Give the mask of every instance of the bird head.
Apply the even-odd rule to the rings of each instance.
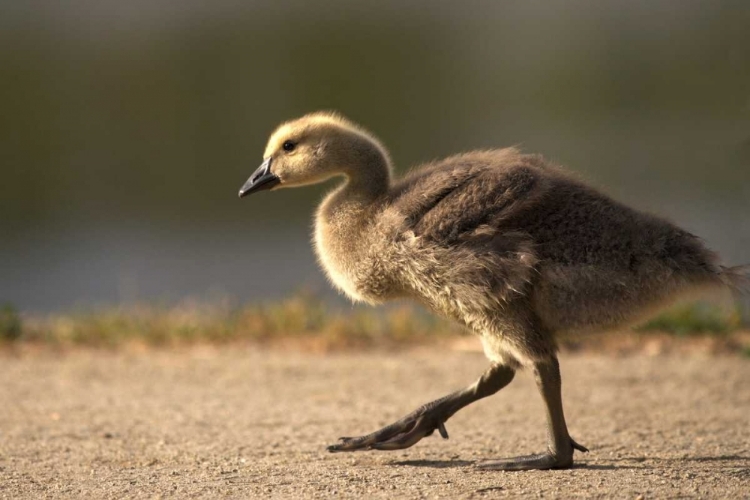
[[[263,155],[263,162],[240,189],[238,196],[242,197],[258,191],[287,187],[294,187],[317,183],[338,175],[349,176],[357,171],[370,168],[375,169],[384,166],[389,173],[390,165],[387,153],[379,141],[369,133],[337,114],[318,112],[282,124],[271,134]]]

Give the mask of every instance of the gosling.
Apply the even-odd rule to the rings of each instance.
[[[507,386],[519,368],[531,368],[546,408],[548,449],[540,454],[480,462],[479,468],[498,470],[566,468],[572,466],[574,450],[589,451],[570,437],[564,416],[555,336],[559,332],[610,328],[633,321],[692,289],[715,285],[747,292],[750,279],[747,267],[724,268],[697,237],[657,217],[634,210],[607,197],[537,155],[523,154],[514,148],[464,153],[422,166],[395,182],[388,152],[372,134],[339,115],[319,112],[282,124],[271,135],[260,166],[238,192],[241,197],[260,191],[319,183],[337,175],[345,181],[325,197],[316,214],[314,238],[318,259],[333,285],[354,301],[378,304],[390,299],[410,297],[478,334],[491,365],[473,385],[426,404],[392,424],[365,436],[341,438],[329,452],[406,449],[437,430],[446,439],[445,422],[460,409]]]

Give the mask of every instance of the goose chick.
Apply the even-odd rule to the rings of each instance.
[[[514,148],[460,154],[423,166],[394,182],[390,157],[381,143],[368,132],[337,114],[315,113],[281,125],[270,137],[262,164],[240,190],[240,197],[262,190],[306,185],[343,175],[344,182],[324,198],[315,218],[315,247],[320,262],[334,286],[354,300],[375,304],[398,297],[412,297],[440,314],[456,320],[480,336],[491,366],[473,385],[422,406],[395,423],[367,435],[339,440],[329,451],[390,450],[408,448],[436,430],[446,439],[445,422],[460,409],[499,390],[511,382],[517,369],[530,367],[546,406],[548,449],[540,454],[482,462],[480,468],[509,470],[563,468],[572,465],[574,450],[588,451],[570,437],[564,417],[555,334],[563,331],[612,327],[634,320],[683,292],[710,284],[748,289],[747,268],[723,268],[695,236],[656,217],[635,211],[590,188],[539,156],[522,154]]]

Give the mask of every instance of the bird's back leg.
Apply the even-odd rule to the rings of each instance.
[[[431,435],[436,429],[444,439],[448,437],[444,424],[455,413],[466,406],[478,400],[496,393],[512,381],[515,373],[514,369],[501,364],[495,364],[488,369],[475,383],[468,387],[426,404],[396,422],[370,434],[358,437],[347,437],[341,438],[339,443],[328,447],[328,451],[335,452],[355,451],[375,449],[380,450],[394,450],[407,448],[415,444],[424,437]]]
[[[545,403],[547,417],[548,443],[548,448],[546,452],[539,454],[487,461],[479,463],[477,467],[487,470],[519,470],[565,468],[572,466],[574,449],[584,452],[589,451],[574,441],[569,435],[564,416],[561,395],[561,380],[558,361],[555,357],[548,361],[534,363],[534,374],[537,385]]]

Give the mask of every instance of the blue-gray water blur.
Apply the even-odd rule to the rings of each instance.
[[[390,148],[399,172],[414,164],[464,150],[517,145],[560,162],[623,202],[666,216],[707,241],[730,264],[750,263],[750,2],[741,1],[532,1],[476,2],[384,0],[365,2],[248,1],[85,0],[77,2],[0,2],[0,301],[29,312],[145,301],[228,296],[242,302],[278,297],[301,286],[328,290],[309,245],[311,212],[327,186],[264,193],[239,201],[236,191],[258,164],[269,132],[281,121],[318,109],[336,109],[375,132]]]

